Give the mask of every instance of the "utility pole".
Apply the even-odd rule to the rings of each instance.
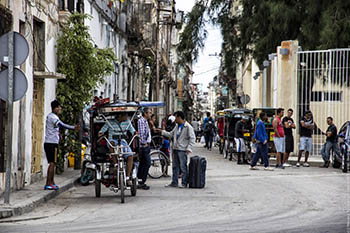
[[[14,34],[11,30],[8,35],[9,36],[8,43],[8,120],[9,124],[7,126],[7,133],[8,137],[7,148],[7,156],[6,177],[5,188],[4,203],[9,205],[10,201],[11,177],[12,156],[12,152],[13,118],[13,103],[14,95],[13,97],[14,83]]]
[[[164,24],[162,25],[170,25],[170,36],[168,30],[167,31],[167,35],[168,39],[167,43],[168,51],[168,60],[170,60],[170,51],[172,26],[174,25],[175,5],[175,0],[172,0],[171,6],[171,10],[167,9],[161,9],[160,4],[161,0],[156,0],[157,7],[156,38],[156,79],[155,90],[155,94],[154,96],[156,101],[158,101],[160,97],[159,95],[160,91],[160,67],[161,53],[162,49],[161,46],[162,44],[160,40],[161,39],[160,34],[160,23]],[[171,21],[160,20],[160,13],[162,12],[167,12],[171,13],[171,17],[170,19]],[[169,93],[166,91],[167,96],[165,98],[167,103],[165,104],[168,104],[169,100]],[[169,26],[167,26],[167,29],[168,29]],[[157,110],[156,108],[156,112],[157,114]]]
[[[161,56],[160,49],[161,51],[160,44],[160,34],[159,36],[160,28],[160,2],[161,1],[157,0],[157,11],[156,30],[156,71],[155,96],[155,101],[158,101],[159,97],[160,83],[160,54]],[[156,108],[156,112],[157,114],[157,110]]]

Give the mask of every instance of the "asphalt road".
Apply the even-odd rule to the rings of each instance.
[[[50,201],[28,214],[7,219],[0,223],[0,232],[153,232],[288,232],[319,233],[323,232],[336,233],[350,233],[350,176],[332,168],[327,169],[295,167],[283,170],[267,171],[250,171],[247,165],[237,165],[224,159],[218,152],[216,148],[211,152],[206,151],[199,143],[192,154],[204,156],[208,159],[207,179],[206,188],[200,189],[165,188],[164,185],[170,182],[170,178],[164,178],[157,180],[149,179],[148,183],[151,187],[149,191],[139,190],[136,197],[127,196],[125,204],[120,204],[120,197],[102,186],[102,198],[95,198],[93,184],[85,187],[78,186]]]

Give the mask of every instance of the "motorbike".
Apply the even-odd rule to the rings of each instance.
[[[94,182],[95,178],[96,170],[96,166],[93,162],[89,151],[89,147],[87,145],[87,150],[84,155],[82,163],[81,174],[80,181],[81,185],[86,186]]]

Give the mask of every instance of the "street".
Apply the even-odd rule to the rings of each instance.
[[[350,233],[350,175],[342,173],[340,169],[323,169],[315,167],[306,168],[302,167],[298,168],[294,167],[283,170],[267,171],[262,170],[252,171],[248,169],[249,165],[239,165],[224,159],[218,152],[217,147],[210,152],[203,148],[203,144],[197,144],[192,155],[206,156],[208,162],[206,188],[200,189],[164,188],[165,184],[170,183],[170,178],[149,179],[150,191],[138,190],[136,197],[131,197],[128,190],[125,204],[121,204],[119,196],[103,186],[101,198],[95,198],[94,185],[75,187],[44,204],[32,212],[21,216],[4,219],[0,224],[0,232],[153,232],[311,232]]]

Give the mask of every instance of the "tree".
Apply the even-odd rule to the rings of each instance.
[[[62,29],[62,33],[57,42],[58,72],[62,73],[66,75],[66,79],[58,82],[56,92],[57,98],[63,106],[61,118],[66,123],[75,124],[84,107],[92,98],[92,92],[95,87],[104,82],[104,77],[112,73],[114,69],[114,63],[117,61],[112,49],[100,49],[95,47],[90,36],[88,27],[84,25],[84,20],[90,17],[85,14],[73,13]],[[68,151],[72,152],[76,155],[80,155],[81,145],[75,132],[62,132],[63,137],[60,143],[60,150],[57,172],[59,173],[63,171],[63,166],[64,156]]]
[[[224,56],[223,69],[229,74],[235,73],[235,66],[247,58],[253,57],[261,69],[263,62],[270,53],[274,53],[283,40],[298,40],[304,51],[308,50],[338,48],[345,48],[349,46],[350,42],[350,17],[347,16],[350,11],[350,2],[338,0],[333,1],[327,0],[268,0],[264,1],[248,0],[240,0],[239,2],[243,9],[241,13],[237,15],[232,15],[230,11],[233,0],[211,0],[209,6],[204,10],[198,6],[208,5],[209,1],[202,0],[197,2],[193,9],[187,16],[188,22],[181,38],[179,49],[180,55],[197,60],[198,52],[189,53],[204,47],[203,45],[205,38],[200,37],[201,40],[194,40],[198,37],[192,33],[201,32],[200,27],[204,27],[204,24],[200,17],[193,17],[193,15],[198,15],[200,9],[209,15],[212,23],[219,24],[223,37],[222,53]],[[312,77],[312,80],[308,81],[304,88],[312,90],[315,77]],[[349,77],[340,84],[349,86]],[[226,82],[229,83],[236,76],[230,76]],[[311,98],[306,98],[306,107],[309,103]],[[330,81],[337,82],[337,77],[333,77]],[[344,68],[340,73],[345,72]]]

